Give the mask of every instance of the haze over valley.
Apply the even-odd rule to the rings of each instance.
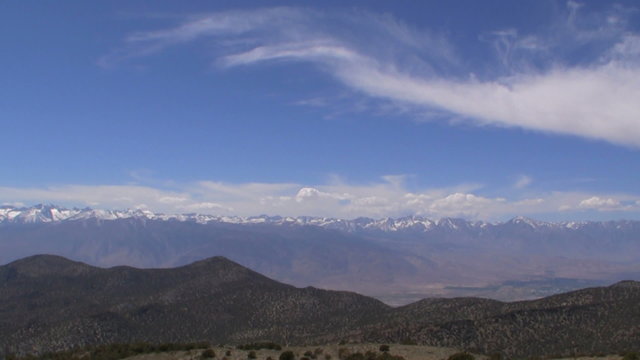
[[[390,304],[398,305],[433,296],[479,296],[503,300],[531,299],[594,285],[606,285],[621,280],[640,279],[640,221],[576,222],[552,223],[517,217],[503,223],[494,223],[447,218],[434,221],[421,217],[375,219],[363,218],[352,220],[309,217],[228,217],[200,215],[169,215],[138,211],[106,211],[67,209],[51,206],[39,206],[30,208],[0,208],[0,264],[37,254],[55,254],[99,266],[123,265],[150,268],[180,266],[212,256],[224,256],[275,279],[301,287],[310,286],[338,290],[349,290],[376,297]]]

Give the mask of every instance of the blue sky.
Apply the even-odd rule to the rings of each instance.
[[[6,151],[0,159],[0,203],[24,205],[42,203],[103,208],[141,208],[170,213],[194,212],[243,215],[312,215],[342,217],[423,215],[434,218],[449,216],[500,221],[520,214],[547,220],[640,218],[640,11],[635,1],[473,1],[427,2],[397,1],[313,2],[167,1],[55,2],[21,1],[0,3],[0,80],[0,140]]]

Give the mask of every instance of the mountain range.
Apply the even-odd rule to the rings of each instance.
[[[139,209],[113,210],[106,210],[86,208],[82,209],[75,208],[69,209],[52,205],[39,204],[31,207],[21,207],[6,205],[0,207],[0,223],[48,223],[88,219],[107,220],[128,219],[132,218],[154,220],[194,222],[202,224],[211,223],[256,224],[291,225],[311,225],[331,229],[350,232],[430,232],[444,229],[485,231],[490,228],[507,224],[513,224],[530,227],[534,229],[564,229],[576,230],[597,227],[604,229],[640,229],[640,221],[631,221],[625,220],[604,222],[588,221],[550,222],[539,221],[525,217],[519,216],[505,222],[492,223],[481,221],[470,221],[454,218],[445,218],[434,220],[419,216],[410,216],[395,219],[391,218],[375,219],[362,217],[351,220],[334,218],[303,216],[293,217],[271,216],[264,215],[247,217],[235,216],[223,216],[193,213],[185,214],[165,214]]]
[[[153,343],[207,341],[213,344],[226,343],[236,344],[267,340],[287,344],[323,344],[340,341],[357,342],[399,342],[408,340],[427,345],[456,347],[483,353],[501,353],[508,357],[519,357],[611,353],[634,349],[640,342],[640,282],[626,281],[608,287],[590,288],[533,301],[507,303],[494,300],[476,298],[426,299],[401,307],[391,307],[377,300],[351,292],[323,290],[310,287],[298,288],[272,280],[223,257],[214,257],[172,269],[139,269],[121,266],[104,269],[52,255],[37,255],[15,261],[0,267],[0,353],[38,353],[72,348],[85,345],[140,341]]]
[[[377,219],[361,218],[352,220],[312,217],[282,217],[278,216],[232,217],[195,214],[169,215],[140,210],[117,211],[88,209],[67,209],[51,205],[41,205],[32,207],[0,207],[0,264],[39,253],[55,254],[99,266],[176,267],[212,256],[224,256],[278,280],[298,286],[351,290],[375,297],[391,304],[405,304],[425,297],[442,296],[480,296],[503,300],[531,299],[584,287],[606,284],[625,279],[640,279],[640,221],[578,222],[549,223],[521,217],[500,223],[477,222],[448,218],[434,220],[418,217]]]

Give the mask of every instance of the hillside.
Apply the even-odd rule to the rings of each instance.
[[[532,301],[508,303],[477,298],[427,299],[403,307],[393,308],[373,299],[353,293],[295,287],[277,282],[222,257],[215,257],[173,269],[97,268],[55,256],[42,255],[26,258],[0,267],[0,350],[25,353],[64,349],[89,344],[144,341],[152,343],[206,341],[213,343],[243,343],[262,340],[270,340],[286,344],[325,344],[339,341],[364,342],[370,341],[396,343],[408,340],[427,345],[462,348],[485,353],[500,352],[508,356],[571,355],[577,353],[614,353],[632,349],[640,343],[640,284],[632,281],[601,288],[592,288]]]
[[[7,347],[16,352],[38,352],[48,350],[59,350],[85,344],[140,341],[157,342],[183,342],[205,340],[217,343],[240,342],[258,339],[276,339],[284,343],[293,342],[299,343],[313,337],[331,333],[338,338],[354,326],[366,322],[372,315],[389,310],[387,306],[376,300],[352,293],[320,290],[312,288],[300,289],[271,280],[224,258],[216,257],[173,269],[137,269],[126,267],[100,269],[53,256],[34,256],[0,267],[0,349]]]

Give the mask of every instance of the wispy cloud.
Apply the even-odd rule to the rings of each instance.
[[[582,15],[579,3],[568,2],[566,15],[547,34],[520,34],[517,29],[496,29],[493,33],[480,35],[480,41],[487,41],[496,51],[495,75],[467,76],[477,70],[462,66],[454,44],[441,35],[407,25],[392,17],[354,11],[348,16],[301,8],[279,8],[233,11],[192,17],[177,26],[161,30],[134,33],[125,39],[123,47],[100,60],[103,65],[112,65],[131,58],[147,56],[178,44],[214,41],[214,60],[222,69],[276,62],[308,62],[314,64],[350,89],[369,97],[393,103],[404,109],[410,106],[416,114],[444,113],[457,120],[484,126],[515,127],[549,133],[572,135],[635,147],[640,146],[640,101],[640,36],[629,29],[623,11],[615,7],[607,13]]]
[[[530,176],[524,175],[520,175],[517,179],[513,186],[517,189],[522,189],[530,185],[533,181],[533,180]]]

